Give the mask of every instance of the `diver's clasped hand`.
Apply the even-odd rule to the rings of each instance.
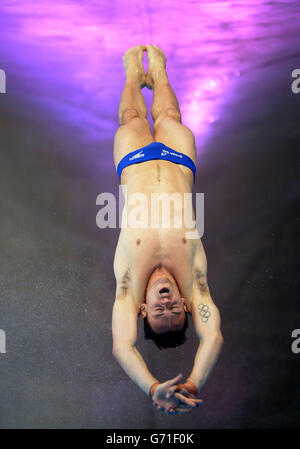
[[[173,415],[181,413],[187,413],[198,407],[203,401],[195,398],[195,394],[197,391],[196,387],[189,381],[182,384],[178,383],[183,378],[182,374],[180,374],[172,379],[163,383],[156,385],[154,390],[151,394],[154,406],[160,411],[164,411],[168,414]]]

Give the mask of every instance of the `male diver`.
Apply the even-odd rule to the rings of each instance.
[[[152,399],[155,406],[169,414],[187,413],[203,402],[195,397],[206,381],[219,355],[223,340],[220,328],[220,314],[210,295],[207,280],[207,264],[205,252],[200,238],[187,239],[186,225],[174,226],[174,216],[170,226],[165,226],[161,220],[157,226],[131,227],[122,227],[114,257],[114,270],[116,281],[116,294],[112,316],[113,354],[129,377]],[[196,168],[196,152],[194,135],[188,127],[182,124],[179,104],[168,80],[165,55],[159,47],[151,45],[139,45],[129,49],[123,57],[126,79],[119,107],[119,126],[114,137],[114,161],[121,184],[127,188],[127,198],[140,192],[151,202],[151,195],[155,193],[171,194],[178,193],[182,196],[192,191]],[[160,383],[151,373],[135,345],[137,338],[137,322],[140,314],[144,322],[145,338],[152,338],[159,348],[175,347],[184,343],[189,314],[191,314],[199,343],[192,370],[185,382],[180,374],[171,380]],[[153,104],[151,110],[153,121],[153,136],[147,118],[147,110],[141,90],[145,86],[153,90]],[[146,50],[149,64],[146,75],[143,66],[143,53]],[[129,215],[132,206],[128,200],[125,214]],[[174,209],[173,214],[182,214]]]

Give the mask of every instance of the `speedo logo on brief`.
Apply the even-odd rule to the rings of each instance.
[[[130,158],[129,157],[129,161],[142,157],[146,156],[145,155],[142,150],[141,152],[140,150],[140,152]]]
[[[165,150],[162,150],[161,155],[162,156],[166,156],[168,154],[182,158],[182,156],[183,155],[179,154]]]

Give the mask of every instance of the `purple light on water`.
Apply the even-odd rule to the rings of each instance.
[[[160,46],[166,54],[169,78],[179,100],[184,123],[192,129],[201,147],[214,122],[220,119],[220,106],[234,95],[235,88],[240,76],[271,60],[274,55],[285,51],[283,37],[296,29],[298,10],[297,2],[280,1],[275,4],[258,0],[237,3],[236,1],[190,1],[179,4],[169,1],[154,0],[150,5],[133,0],[125,3],[117,0],[109,2],[92,0],[88,2],[65,0],[58,1],[38,0],[18,1],[2,0],[0,8],[1,44],[1,67],[19,79],[20,94],[24,94],[24,82],[28,101],[37,102],[64,120],[77,126],[80,131],[80,138],[86,141],[112,139],[117,126],[117,110],[125,77],[122,61],[122,54],[132,45],[152,43]]]

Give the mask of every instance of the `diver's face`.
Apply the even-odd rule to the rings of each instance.
[[[164,333],[170,331],[177,331],[182,329],[185,321],[185,317],[186,307],[184,298],[181,298],[177,285],[171,281],[167,277],[163,277],[158,279],[147,292],[146,297],[146,303],[142,309],[142,318],[146,316],[151,327],[155,333]]]

